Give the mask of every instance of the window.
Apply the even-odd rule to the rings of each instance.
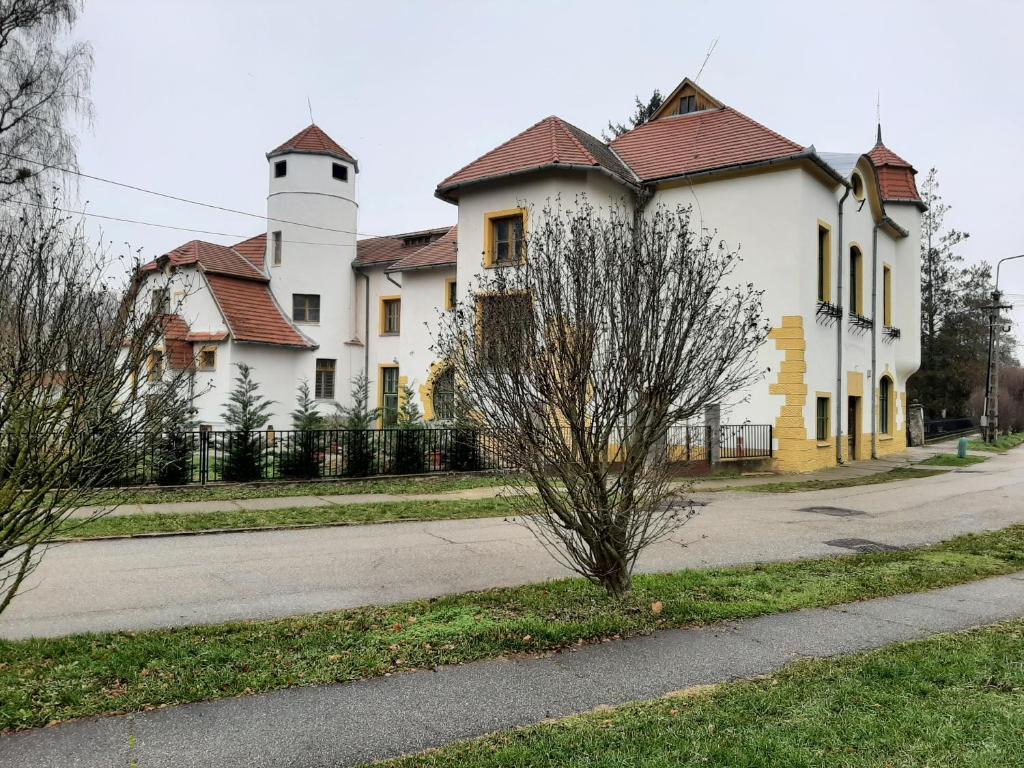
[[[214,370],[216,366],[216,348],[205,348],[200,351],[198,358],[198,368],[201,370]]]
[[[688,96],[682,96],[680,99],[679,114],[686,114],[697,111],[696,102],[696,98],[693,94]]]
[[[892,392],[892,380],[887,376],[883,376],[880,382],[879,391],[879,432],[886,435],[892,434],[892,415],[891,411],[893,403]]]
[[[852,173],[851,180],[852,191],[855,199],[859,201],[864,199],[864,183],[862,177],[857,173]]]
[[[320,296],[315,294],[293,294],[293,312],[292,316],[294,321],[299,322],[318,323],[320,320]]]
[[[863,281],[862,254],[858,247],[854,246],[850,248],[849,261],[850,277],[849,296],[850,301],[849,308],[850,312],[860,315],[864,314],[862,290]]]
[[[315,388],[315,399],[334,399],[335,393],[335,383],[336,359],[316,359]]]
[[[339,163],[332,163],[332,175],[334,179],[342,181],[348,181],[348,167]]]
[[[432,395],[432,404],[434,411],[434,419],[452,421],[455,414],[455,398],[454,371],[451,367],[447,368],[434,379]]]
[[[275,178],[285,177],[287,173],[287,161],[281,160],[274,163],[274,174]]]
[[[831,302],[831,231],[828,225],[819,221],[818,228],[817,259],[817,293],[819,302]]]
[[[826,396],[818,396],[816,399],[816,437],[817,441],[822,442],[828,441],[830,437],[830,398]]]
[[[282,231],[274,231],[272,234],[272,262],[273,266],[280,266],[282,263]]]
[[[162,379],[163,371],[163,352],[160,350],[152,350],[147,359],[147,381],[152,382],[157,382]]]
[[[888,328],[893,326],[892,309],[892,272],[890,266],[883,266],[883,325]]]
[[[153,290],[151,298],[151,310],[153,314],[170,314],[170,296],[168,287],[161,287]]]
[[[456,279],[447,279],[445,287],[445,310],[453,310],[457,304],[457,283]]]
[[[399,335],[400,331],[401,299],[398,297],[382,297],[380,311],[380,335]]]
[[[380,406],[382,426],[387,427],[394,426],[397,422],[399,399],[399,368],[395,366],[382,366],[380,370],[381,374],[380,395]]]
[[[514,265],[522,262],[525,254],[525,211],[518,209],[512,211],[502,211],[486,215],[486,236],[484,266],[488,267]]]
[[[481,336],[481,352],[484,363],[493,368],[503,368],[508,367],[509,362],[523,357],[527,352],[527,346],[531,337],[532,311],[530,296],[524,294],[482,295],[478,301],[478,325]]]

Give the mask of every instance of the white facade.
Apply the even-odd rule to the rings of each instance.
[[[182,305],[174,310],[188,325],[192,353],[215,349],[215,367],[194,371],[200,422],[218,428],[238,362],[251,365],[265,395],[275,401],[271,423],[277,430],[290,428],[297,384],[304,378],[315,388],[319,360],[333,365],[333,391],[320,398],[321,411],[329,415],[350,401],[351,379],[365,371],[370,381],[370,405],[383,406],[384,368],[398,368],[387,376],[411,387],[425,416],[432,418],[431,381],[444,367],[431,350],[432,334],[454,281],[460,302],[470,297],[475,279],[486,269],[484,254],[492,215],[522,207],[535,217],[548,202],[571,206],[580,194],[596,207],[633,206],[642,185],[654,206],[692,206],[692,224],[706,228],[743,257],[730,282],[751,284],[764,291],[764,310],[774,330],[758,356],[764,379],[722,406],[722,423],[773,425],[778,468],[800,471],[898,450],[905,446],[906,385],[919,363],[919,204],[883,201],[877,167],[867,156],[848,155],[830,165],[810,149],[783,162],[651,183],[569,163],[464,184],[448,199],[457,204],[458,223],[450,258],[407,262],[404,257],[439,241],[448,228],[358,242],[357,162],[321,132],[329,148],[309,150],[302,138],[311,128],[268,156],[267,237],[261,259],[238,244],[234,252],[258,274],[244,286],[255,297],[269,293],[278,311],[265,302],[253,313],[215,284],[224,265],[217,254],[200,256],[198,263],[162,264]],[[818,283],[819,229],[828,232],[828,281],[823,312]],[[318,297],[318,319],[295,314],[296,296]],[[859,297],[850,296],[850,249],[860,252]],[[385,302],[400,301],[399,326],[385,327]],[[828,398],[827,435],[819,440],[820,398]],[[881,414],[882,387],[891,388],[889,412]],[[889,317],[885,317],[885,272],[889,281]],[[164,278],[159,268],[146,277],[155,284]],[[263,316],[273,316],[269,331],[261,326]],[[827,315],[841,305],[842,317]]]

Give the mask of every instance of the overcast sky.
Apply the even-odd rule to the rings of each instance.
[[[436,182],[550,113],[598,135],[609,119],[626,120],[636,94],[667,93],[685,76],[695,77],[713,40],[719,41],[699,81],[712,95],[801,144],[827,151],[866,152],[874,143],[876,93],[880,93],[884,142],[918,168],[920,182],[931,165],[939,168],[943,196],[953,207],[950,223],[972,233],[962,252],[971,261],[1024,253],[1020,226],[1024,164],[1024,48],[1019,42],[1024,5],[1013,2],[743,2],[483,2],[317,2],[89,0],[76,34],[94,44],[94,125],[81,136],[79,159],[82,171],[198,200],[263,214],[267,182],[265,153],[309,124],[308,96],[316,122],[360,161],[360,232],[386,234],[455,223],[456,208],[433,197]],[[262,222],[85,181],[80,194],[95,213],[247,236],[265,230]],[[107,222],[102,225],[106,239],[156,256],[194,237],[228,243],[236,239]],[[1024,259],[1004,268],[1003,287],[1024,300]]]

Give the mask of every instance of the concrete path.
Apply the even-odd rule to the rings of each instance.
[[[412,494],[315,494],[299,496],[268,497],[224,500],[171,502],[139,504],[124,504],[110,510],[105,506],[88,506],[79,508],[70,516],[79,519],[91,517],[100,511],[114,517],[144,514],[176,514],[271,510],[297,507],[302,508],[355,504],[453,500],[476,500],[496,497],[509,489],[502,486],[492,486],[436,493]],[[908,450],[902,454],[877,460],[863,461],[800,475],[783,475],[763,473],[721,478],[696,478],[691,482],[695,491],[712,490],[725,487],[746,487],[785,481],[833,480],[863,477],[886,472],[898,468],[914,467],[922,460],[939,453],[955,452],[955,445],[943,443]],[[972,451],[970,455],[991,456],[991,453]]]
[[[296,689],[185,706],[134,715],[84,720],[53,728],[0,737],[0,766],[48,768],[105,768],[136,765],[145,768],[261,768],[336,768],[412,753],[485,734],[630,701],[652,699],[676,690],[772,673],[797,658],[850,654],[894,643],[1024,616],[1024,577],[1023,573],[926,593],[771,616],[697,629],[667,630],[646,637],[601,644],[539,658],[500,659],[355,683]]]
[[[24,589],[0,618],[0,636],[16,638],[119,629],[138,629],[272,617],[386,603],[568,576],[523,526],[492,518],[480,519],[71,543],[52,547]],[[1024,521],[1024,450],[943,475],[889,484],[790,494],[713,493],[695,495],[708,505],[672,539],[651,547],[640,559],[639,570],[649,572],[850,554],[862,539],[891,547],[921,545],[969,532],[993,529]]]

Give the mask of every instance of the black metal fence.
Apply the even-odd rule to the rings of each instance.
[[[516,457],[499,435],[478,430],[454,428],[421,429],[319,430],[203,431],[161,435],[138,435],[130,440],[128,461],[115,485],[168,485],[371,477],[370,476],[513,469],[518,467]],[[772,428],[768,425],[721,425],[719,435],[722,460],[772,457]],[[705,462],[710,461],[711,428],[704,425],[681,425],[670,428],[667,438],[669,461],[680,463]],[[611,446],[612,461],[622,446]]]
[[[925,441],[939,440],[959,435],[970,434],[978,429],[978,419],[968,417],[931,420],[925,420],[924,425]]]

